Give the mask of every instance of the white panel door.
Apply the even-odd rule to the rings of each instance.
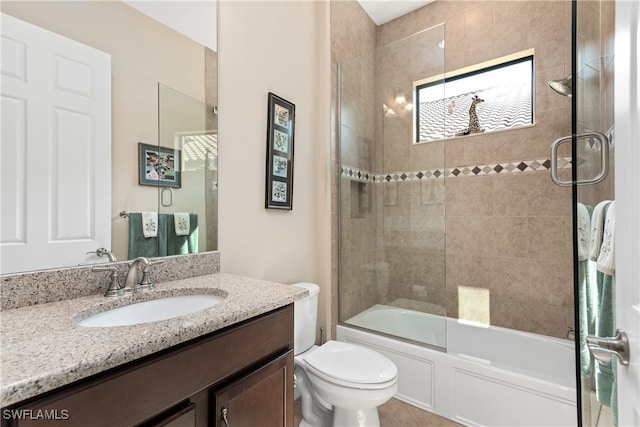
[[[87,253],[101,247],[111,249],[111,55],[2,13],[2,51],[1,72],[2,124],[0,160],[1,209],[0,236],[0,272],[5,273],[75,265],[98,260]]]
[[[625,366],[618,364],[617,371],[618,395],[618,427],[640,426],[640,169],[640,85],[638,81],[640,77],[640,60],[639,56],[640,42],[640,3],[636,1],[618,0],[616,4],[615,65],[615,112],[616,134],[616,172],[615,176],[616,210],[616,326],[627,333],[630,346],[629,365]]]

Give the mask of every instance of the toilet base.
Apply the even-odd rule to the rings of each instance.
[[[333,427],[380,427],[379,417],[377,408],[364,409],[342,408],[333,407]]]

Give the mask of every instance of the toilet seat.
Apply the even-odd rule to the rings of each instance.
[[[321,378],[333,384],[351,388],[366,389],[382,389],[393,385],[397,380],[397,368],[389,359],[370,349],[343,342],[329,341],[303,358],[308,369]]]

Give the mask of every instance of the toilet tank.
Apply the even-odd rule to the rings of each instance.
[[[297,355],[304,352],[315,344],[317,317],[318,302],[319,286],[311,283],[297,283],[293,285],[309,290],[309,296],[298,300],[294,302],[294,354]]]

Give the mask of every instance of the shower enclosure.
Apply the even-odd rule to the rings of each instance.
[[[439,2],[371,30],[357,19],[332,22],[333,53],[338,63],[336,141],[339,167],[338,232],[338,339],[372,347],[399,365],[399,398],[467,425],[617,425],[617,398],[626,419],[638,419],[627,407],[637,408],[634,360],[624,369],[608,349],[618,350],[615,325],[636,334],[638,305],[633,283],[615,284],[615,269],[631,278],[629,257],[636,249],[627,235],[615,237],[632,249],[614,263],[606,247],[608,218],[629,221],[638,196],[614,180],[615,129],[614,117],[618,117],[619,152],[632,153],[634,104],[637,8],[634,2],[575,1],[471,2],[461,9],[456,2]],[[497,93],[513,81],[511,74],[491,88],[473,87],[454,96],[444,88],[452,76],[477,73],[474,62],[495,70],[497,60],[524,64],[531,57],[530,104],[526,101],[527,87],[508,91],[516,107],[506,110]],[[426,96],[444,103],[421,103],[424,86],[443,92]],[[371,35],[373,41],[354,38],[354,28]],[[585,343],[587,337],[602,362],[598,364]],[[624,155],[618,156],[619,165],[635,168]],[[469,118],[468,125],[450,124],[459,118]],[[517,122],[513,129],[503,129],[501,122]],[[348,7],[338,1],[341,17]],[[614,70],[618,82],[614,101]],[[357,55],[344,47],[359,47]]]
[[[338,74],[339,220],[339,312],[338,339],[374,348],[398,365],[399,387],[398,398],[466,425],[575,425],[576,403],[573,344],[566,337],[573,320],[572,288],[571,190],[553,185],[549,175],[549,144],[554,138],[571,133],[569,104],[540,81],[560,67],[564,73],[565,57],[545,49],[546,39],[530,44],[526,38],[512,35],[516,42],[494,56],[491,52],[468,65],[460,60],[475,34],[456,35],[455,26],[464,15],[454,2],[439,3],[447,21],[394,41],[381,29],[374,50],[340,61]],[[509,2],[509,7],[539,16],[565,16],[565,2],[545,3],[545,10],[534,10],[539,2]],[[551,37],[570,37],[570,25],[559,25]],[[489,13],[499,15],[502,3],[494,2]],[[417,23],[419,19],[407,19],[404,23]]]
[[[445,209],[444,140],[417,145],[411,144],[414,131],[413,82],[432,76],[444,76],[444,25],[438,25],[340,64],[339,85],[340,226],[340,294],[339,301],[340,319],[346,323],[430,345],[445,347]],[[423,328],[419,317],[414,328],[398,327],[392,319],[380,317],[408,310],[436,315],[428,320],[431,328]]]
[[[615,273],[606,267],[608,263],[600,253],[603,248],[596,243],[602,241],[606,217],[613,218],[615,196],[614,185],[615,162],[614,83],[614,61],[615,3],[603,1],[576,2],[575,17],[575,56],[573,86],[573,135],[573,155],[577,160],[573,181],[578,183],[574,188],[576,227],[576,257],[575,261],[578,302],[577,330],[579,347],[579,378],[581,394],[581,421],[584,426],[602,426],[617,425],[617,397],[615,380],[616,358],[608,365],[597,363],[587,347],[585,340],[587,336],[613,337],[616,333],[615,322]],[[590,241],[585,246],[579,242],[586,237]]]

